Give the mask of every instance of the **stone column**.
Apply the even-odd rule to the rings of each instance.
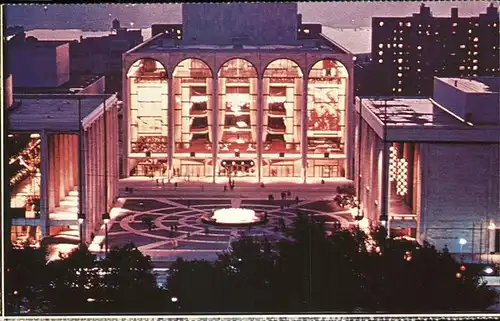
[[[307,181],[307,172],[308,142],[307,138],[308,122],[308,78],[305,74],[303,78],[302,106],[302,110],[301,121],[302,125],[301,132],[301,142],[302,158],[302,162],[303,182],[306,183]]]
[[[167,154],[168,170],[168,176],[170,180],[172,174],[173,166],[173,159],[174,147],[175,141],[174,136],[175,104],[175,100],[173,78],[171,74],[167,80],[168,84],[167,103],[168,104],[167,111],[167,122],[168,126],[167,130],[168,140]]]
[[[69,138],[67,134],[64,134],[63,137],[64,147],[63,151],[64,161],[63,167],[64,171],[65,191],[65,193],[66,197],[69,193],[70,189],[70,178],[69,173],[70,173],[69,169],[70,165],[70,153],[69,142],[68,138]]]
[[[54,212],[56,204],[56,195],[55,172],[55,168],[56,170],[55,163],[56,158],[55,155],[55,142],[54,135],[51,135],[48,137],[49,141],[49,187],[48,185],[49,191],[49,202],[48,200],[49,208],[49,213]]]
[[[130,144],[130,111],[131,107],[130,92],[130,83],[128,77],[124,71],[122,81],[122,94],[123,106],[122,113],[123,117],[122,121],[123,129],[123,141],[122,145],[123,147],[121,156],[122,166],[122,171],[121,175],[124,177],[128,177],[130,173],[129,162],[128,160]],[[168,125],[170,128],[170,123]]]
[[[56,162],[55,171],[55,176],[56,196],[56,207],[60,207],[60,201],[62,200],[61,181],[61,156],[60,135],[58,134],[54,134],[55,150],[55,159],[56,157],[55,164]]]
[[[217,170],[218,145],[218,133],[220,129],[218,121],[219,108],[218,85],[218,78],[216,73],[214,73],[212,81],[212,98],[213,104],[212,113],[211,118],[212,116],[212,163],[213,167],[212,172],[212,182],[215,183],[215,181]]]
[[[257,164],[258,182],[261,183],[262,179],[262,163],[263,141],[263,77],[259,76],[257,80],[257,139]]]
[[[42,239],[48,236],[50,232],[49,229],[49,197],[49,172],[49,150],[48,133],[44,130],[42,130],[41,135],[40,170],[41,174],[40,195],[40,223],[41,235]]]
[[[387,229],[389,229],[389,200],[390,196],[389,191],[390,191],[389,172],[390,145],[390,142],[381,141],[383,146],[382,153],[382,172],[381,176],[382,180],[381,185],[382,189],[381,201],[382,199],[380,210],[381,208],[381,215],[380,220],[382,221],[387,220]]]

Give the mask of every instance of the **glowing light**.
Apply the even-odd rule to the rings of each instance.
[[[484,271],[484,272],[488,274],[491,274],[495,271],[490,267],[486,267]]]
[[[467,240],[463,238],[462,237],[459,241],[460,246],[461,245],[463,245],[467,244]]]
[[[403,196],[407,194],[408,188],[407,190],[408,171],[407,167],[408,165],[407,161],[403,158],[401,158],[398,162],[396,178],[397,182],[396,188],[397,190],[397,194]]]
[[[384,22],[382,20],[380,23],[379,21],[379,26],[383,26],[384,24]]]
[[[488,225],[488,229],[491,230],[495,230],[496,228],[496,227],[495,223],[492,222]]]
[[[237,224],[252,223],[257,222],[261,219],[255,215],[255,211],[250,209],[238,208],[226,208],[215,210],[212,219],[214,219],[216,223],[229,224]]]
[[[177,297],[173,297],[172,296],[171,301],[175,303],[176,301],[177,303],[178,299]]]

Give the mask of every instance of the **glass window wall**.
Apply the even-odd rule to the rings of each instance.
[[[263,80],[263,153],[268,154],[285,153],[300,154],[301,126],[301,113],[303,85],[302,80],[303,75],[298,65],[294,62],[288,59],[280,59],[272,62],[265,70]]]
[[[144,156],[148,157],[166,155],[168,143],[168,88],[166,72],[162,64],[155,60],[151,59],[140,59],[131,66],[127,74],[130,99],[130,151],[133,156]]]
[[[219,72],[219,100],[220,104],[219,117],[219,129],[218,133],[219,153],[232,153],[239,152],[243,153],[256,151],[257,121],[257,73],[255,67],[249,62],[243,59],[236,58],[226,62],[221,68]]]
[[[345,115],[347,103],[346,97],[347,93],[348,75],[346,68],[340,62],[327,59],[318,62],[314,65],[309,75],[308,90],[308,154],[345,154],[345,140],[346,134],[345,125]]]
[[[192,153],[211,154],[212,130],[212,113],[213,109],[212,90],[212,73],[207,64],[200,60],[196,59],[186,59],[177,65],[173,74],[173,87],[175,98],[174,127],[174,140],[175,144],[174,149],[174,153]]]

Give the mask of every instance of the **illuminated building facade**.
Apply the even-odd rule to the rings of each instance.
[[[352,173],[353,155],[353,101],[352,80],[353,56],[319,34],[314,37],[299,37],[299,29],[303,33],[297,13],[297,4],[183,4],[183,26],[181,39],[172,38],[170,34],[160,33],[124,55],[123,122],[122,176],[136,175],[197,178],[211,182],[223,177],[249,177],[251,181],[261,182],[271,178],[296,178],[305,182],[309,178],[351,177]],[[265,27],[272,20],[273,28]]]
[[[446,245],[450,252],[455,253],[482,255],[484,259],[492,253],[496,255],[495,262],[500,258],[500,115],[498,105],[499,89],[499,77],[473,77],[468,79],[458,78],[434,78],[434,98],[358,97],[356,104],[358,123],[356,130],[356,175],[354,180],[361,204],[362,212],[369,222],[386,221],[392,235],[414,237],[421,242],[425,240],[441,249]],[[460,238],[468,242],[464,245],[459,243]]]
[[[410,17],[376,17],[372,19],[372,46],[373,74],[377,81],[373,82],[377,88],[376,95],[396,95],[400,96],[409,95],[428,96],[432,94],[434,76],[447,77],[499,76],[499,15],[498,8],[492,5],[488,7],[486,13],[475,17],[458,17],[458,8],[452,8],[451,17],[433,17],[429,7],[422,5],[420,12]]]

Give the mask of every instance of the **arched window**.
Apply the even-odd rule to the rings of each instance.
[[[307,132],[308,140],[308,152],[309,156],[321,154],[328,158],[332,155],[336,154],[341,155],[345,154],[345,138],[347,133],[346,128],[345,118],[347,106],[347,100],[348,72],[344,65],[338,61],[330,59],[325,59],[319,61],[313,65],[309,75],[308,88],[308,128]],[[314,160],[308,170],[308,176],[321,177],[335,177],[344,175],[344,164],[345,160],[341,157],[335,157],[335,159],[321,160]]]
[[[255,176],[257,172],[255,165],[255,160],[236,161],[231,159],[236,157],[240,153],[248,153],[253,154],[256,158],[257,144],[257,72],[255,67],[248,61],[240,58],[235,58],[230,60],[223,64],[218,73],[219,79],[219,88],[218,141],[219,169],[218,174],[221,176],[231,175],[242,176]]]
[[[300,68],[294,61],[287,59],[279,59],[270,63],[265,70],[263,77],[263,152],[264,166],[263,175],[283,177],[300,176],[302,167],[300,158],[301,152],[301,125],[303,81],[303,74]],[[278,159],[275,155],[279,155]]]
[[[136,61],[129,69],[127,73],[127,78],[129,93],[129,129],[130,151],[131,156],[136,157],[143,157],[150,160],[146,163],[151,163],[151,158],[159,158],[161,154],[167,153],[168,141],[168,87],[166,71],[163,65],[154,59],[144,58]],[[132,174],[139,175],[150,175],[151,173],[160,169],[153,166],[146,165],[142,166],[139,162]]]
[[[186,177],[197,177],[212,176],[212,172],[211,167],[207,164],[211,161],[212,151],[212,113],[213,109],[212,88],[212,72],[207,64],[201,60],[192,58],[188,58],[180,62],[173,71],[173,94],[175,95],[174,116],[174,152],[175,154],[173,168],[176,175]]]

